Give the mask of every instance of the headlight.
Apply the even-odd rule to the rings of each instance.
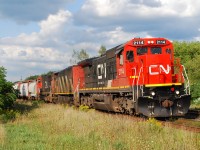
[[[175,92],[178,96],[180,93],[180,91],[176,90]]]
[[[152,90],[150,94],[153,96],[155,96],[155,92],[153,91]]]

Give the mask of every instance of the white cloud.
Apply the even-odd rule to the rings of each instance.
[[[55,14],[58,10],[63,9],[67,6],[66,5],[72,2],[74,2],[74,0],[50,0],[52,1],[46,0],[35,0],[31,1],[23,0],[15,0],[17,1],[9,0],[0,0],[0,17],[3,18],[11,19],[18,23],[23,24],[21,23],[25,24],[29,22],[35,21],[39,21],[44,19],[51,14]]]
[[[182,17],[190,17],[194,16],[199,15],[198,10],[200,7],[200,2],[195,0],[189,0],[191,1],[185,0],[181,0],[177,1],[171,0],[161,0],[162,8],[165,10],[170,10],[175,15]]]
[[[82,5],[82,10],[87,12],[88,11],[92,11],[97,15],[102,17],[105,16],[111,16],[119,14],[122,10],[124,5],[125,4],[129,1],[125,0],[119,0],[115,1],[107,0],[99,0],[101,1],[95,0],[87,0],[83,6]]]
[[[43,36],[47,36],[52,35],[56,36],[57,34],[62,32],[65,27],[66,23],[70,22],[70,20],[72,16],[72,14],[68,11],[61,10],[56,14],[58,15],[52,15],[52,14],[48,16],[47,20],[44,20],[40,22],[40,28],[41,26],[40,34]]]
[[[147,33],[148,32],[129,33],[125,32],[122,27],[118,26],[120,27],[117,27],[113,30],[100,33],[100,36],[104,37],[106,40],[105,39],[106,43],[105,44],[109,46],[112,46],[117,44],[121,44],[126,42],[131,39],[135,37],[150,37],[152,36]]]
[[[61,10],[56,15],[50,15],[47,19],[39,23],[41,28],[40,32],[36,33],[35,32],[29,35],[23,33],[16,37],[4,38],[0,39],[0,44],[1,42],[0,48],[3,53],[0,57],[2,65],[9,70],[16,70],[17,72],[15,65],[17,61],[17,65],[18,64],[17,68],[19,72],[25,68],[30,71],[31,69],[36,70],[44,70],[43,72],[50,70],[57,70],[61,69],[69,63],[68,56],[71,53],[66,51],[65,53],[61,50],[57,48],[51,47],[52,41],[58,48],[59,46],[64,49],[68,45],[63,46],[58,39],[62,36],[65,27],[69,22],[71,15],[70,11],[66,11]],[[15,75],[8,74],[8,79],[13,79]],[[28,70],[27,73],[29,75]]]
[[[186,17],[190,17],[194,15],[199,15],[198,10],[200,7],[200,2],[195,0],[187,1],[189,0],[181,0],[177,1],[171,0],[150,0],[146,1],[142,0],[130,1],[132,0],[117,0],[113,1],[109,0],[100,0],[102,1],[96,0],[87,0],[83,6],[82,6],[81,10],[87,14],[90,14],[92,11],[91,15],[94,15],[98,17],[105,17],[116,16],[120,17],[125,15],[129,15],[126,17],[130,17],[130,16],[138,18],[139,17],[143,17],[147,16],[151,18],[157,16],[171,16]]]
[[[199,10],[200,8],[200,1],[192,0],[191,1],[183,0],[176,1],[172,0],[147,0],[149,1],[141,0],[114,0],[116,1],[106,0],[99,1],[97,0],[86,0],[78,13],[74,15],[76,24],[80,24],[90,26],[90,27],[101,28],[103,27],[104,31],[110,31],[113,27],[115,28],[119,26],[122,27],[125,32],[138,33],[146,32],[148,34],[152,36],[166,37],[172,39],[190,40],[194,37],[197,36],[196,29],[199,28],[200,18]]]
[[[21,34],[16,38],[17,37],[11,38],[5,38],[1,39],[1,43],[10,43],[18,45],[36,46],[40,46],[44,44],[46,41],[50,40],[56,42],[57,42],[61,35],[62,37],[63,33],[63,32],[68,23],[70,22],[71,14],[69,11],[60,10],[57,14],[51,15],[46,19],[48,20],[44,20],[39,23],[40,27],[40,31],[37,33],[34,32],[29,35],[23,33]]]

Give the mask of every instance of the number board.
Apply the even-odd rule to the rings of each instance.
[[[144,45],[144,41],[140,41],[142,40],[138,41],[133,41],[133,45]]]
[[[166,40],[157,40],[156,43],[159,44],[166,44]]]

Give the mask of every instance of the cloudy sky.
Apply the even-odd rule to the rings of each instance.
[[[27,76],[39,74],[50,71],[55,71],[63,69],[70,65],[70,61],[73,49],[78,50],[85,49],[92,56],[96,56],[100,45],[105,45],[107,49],[120,44],[135,37],[165,37],[171,40],[200,41],[200,1],[196,0],[0,0],[0,66],[4,66],[7,70],[7,80],[14,81],[26,78]]]

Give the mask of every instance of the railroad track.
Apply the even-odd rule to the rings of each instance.
[[[199,110],[195,109],[190,109],[186,115],[183,117],[186,119],[193,119],[199,121],[200,121],[200,110],[198,109]]]
[[[190,114],[193,114],[200,115],[200,110],[198,109],[191,109],[187,112]]]
[[[180,129],[193,132],[198,133],[200,133],[200,122],[192,119],[190,119],[180,118],[174,121],[167,121],[163,123],[164,126],[171,127],[178,129]]]
[[[172,120],[168,119],[164,120],[166,121],[160,120],[156,120],[161,123],[163,127],[175,128],[176,129],[188,131],[196,133],[200,133],[200,121],[199,121],[196,119],[191,119],[190,117],[190,119],[183,117],[184,118],[179,118],[173,119],[172,117]],[[115,113],[110,113],[106,112],[98,111],[99,113],[113,115],[113,117],[120,117],[132,120],[138,122],[144,122],[148,121],[148,118],[144,118],[140,117],[127,115],[123,114]],[[197,114],[197,112],[195,111],[190,111],[189,113],[193,112],[191,113],[193,114]],[[193,115],[189,114],[189,115],[194,117]]]
[[[194,132],[199,133],[200,133],[200,110],[198,109],[190,109],[186,115],[184,117],[180,118],[179,118],[173,122],[170,123],[172,126],[176,128],[185,130]]]

